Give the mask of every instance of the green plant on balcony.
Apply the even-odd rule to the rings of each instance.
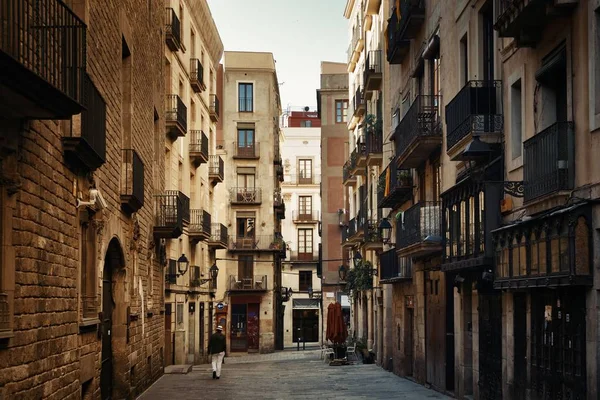
[[[371,261],[361,261],[351,269],[347,272],[346,281],[346,292],[356,294],[361,291],[372,289],[373,285],[373,266]]]
[[[398,172],[398,181],[400,184],[400,186],[412,186],[412,174],[410,171],[406,170],[402,170]]]
[[[382,131],[382,125],[383,121],[382,120],[377,118],[378,117],[374,114],[369,114],[365,117],[365,121],[366,131],[369,133],[375,134],[374,133]]]

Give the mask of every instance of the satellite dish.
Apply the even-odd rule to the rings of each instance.
[[[305,112],[308,112],[310,108],[307,106],[305,106],[304,109]]]

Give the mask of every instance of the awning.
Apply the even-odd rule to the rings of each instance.
[[[293,299],[293,309],[318,309],[320,308],[320,304],[319,299]]]

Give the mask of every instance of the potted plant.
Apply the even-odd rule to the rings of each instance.
[[[408,186],[412,186],[412,173],[408,170],[400,170],[398,173],[398,179],[400,186],[404,187]]]

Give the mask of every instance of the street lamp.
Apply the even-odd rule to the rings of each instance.
[[[189,266],[189,261],[185,255],[186,254],[182,254],[177,261],[177,265],[178,271],[180,276],[184,275],[187,271]]]
[[[219,270],[215,262],[211,267],[209,271],[210,275],[210,276],[213,280],[217,279]]]
[[[360,264],[362,260],[362,256],[359,251],[356,251],[353,258],[354,265],[356,268]]]
[[[392,229],[392,225],[391,224],[387,218],[383,218],[380,223],[378,227],[379,233],[383,243],[385,244],[389,244],[390,242]]]
[[[338,271],[339,277],[341,281],[345,281],[346,277],[347,268],[342,264],[341,266],[340,264]]]

